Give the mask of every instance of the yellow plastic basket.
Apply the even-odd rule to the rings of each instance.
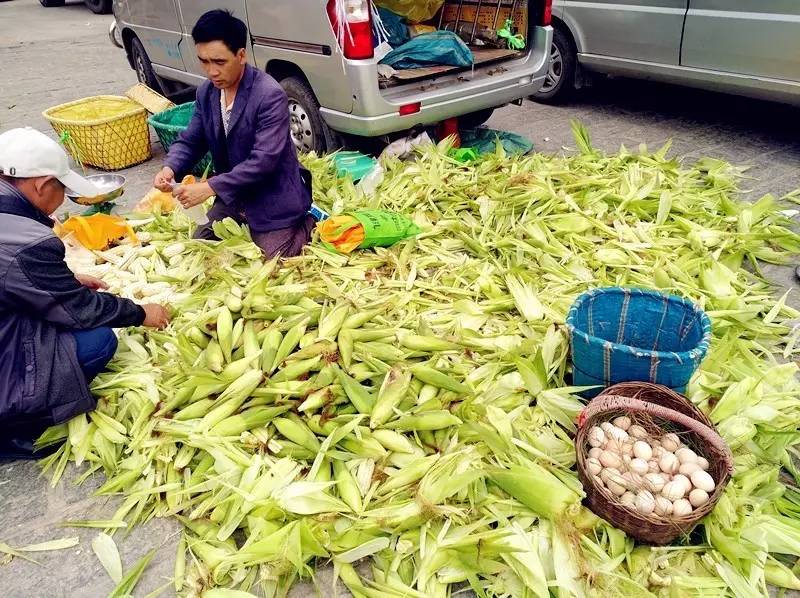
[[[151,156],[150,135],[147,120],[147,111],[139,104],[123,96],[93,96],[53,107],[43,112],[43,117],[49,121],[67,149],[77,162],[104,170],[117,170],[147,161]]]

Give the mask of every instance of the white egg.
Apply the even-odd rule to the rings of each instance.
[[[627,507],[634,507],[635,505],[636,495],[632,492],[628,491],[623,494],[620,498],[619,503]]]
[[[607,433],[608,432],[615,427],[611,422],[604,422],[600,424],[601,429],[605,432]]]
[[[609,490],[616,496],[622,496],[628,490],[624,486],[613,481],[609,480],[606,485]]]
[[[610,451],[606,450],[601,453],[599,460],[604,467],[618,469],[622,466],[622,459],[616,454]]]
[[[623,442],[615,438],[611,437],[607,437],[607,439],[603,447],[603,450],[607,450],[619,455],[623,455]]]
[[[660,495],[655,497],[655,514],[662,516],[667,516],[671,514],[673,507],[673,503],[669,500],[663,496]]]
[[[610,428],[605,429],[606,434],[611,437],[619,441],[623,441],[629,437],[628,433],[622,429],[612,425]]]
[[[594,458],[589,458],[586,462],[587,469],[591,475],[595,476],[600,474],[603,469],[603,467],[599,460]]]
[[[671,501],[675,501],[683,498],[686,494],[686,490],[681,482],[669,481],[663,488],[661,492],[663,496]]]
[[[673,475],[672,482],[681,483],[684,487],[684,492],[689,493],[692,488],[692,483],[688,477],[682,474]]]
[[[593,476],[593,479],[596,485],[601,488],[605,487],[605,483],[600,476]]]
[[[707,503],[709,499],[709,496],[707,492],[699,488],[695,488],[690,492],[688,500],[693,507],[699,507]]]
[[[679,473],[688,477],[693,473],[701,469],[699,464],[695,462],[695,463],[682,463],[679,469]]]
[[[652,473],[660,473],[660,468],[657,459],[652,459],[648,462],[649,466],[649,472]]]
[[[709,467],[709,463],[707,459],[703,457],[698,457],[698,458],[697,462],[701,469],[705,471],[707,471]]]
[[[646,474],[649,470],[649,464],[645,459],[641,458],[635,458],[630,461],[629,467],[630,471],[634,472],[640,475]]]
[[[653,453],[652,448],[649,444],[643,441],[639,440],[634,443],[632,449],[633,449],[633,453],[636,457],[647,461],[651,458]]]
[[[660,458],[666,451],[660,446],[655,446],[657,447],[653,447],[653,457],[660,459]]]
[[[666,452],[659,458],[659,465],[663,473],[672,474],[677,473],[679,466],[678,461],[674,454],[670,452]]]
[[[660,441],[665,450],[672,452],[676,451],[680,446],[680,440],[676,434],[672,433],[668,433],[663,436]]]
[[[588,437],[589,444],[593,447],[602,447],[606,440],[606,436],[604,432],[600,427],[595,426],[590,429]]]
[[[646,439],[649,435],[646,429],[640,425],[634,424],[629,427],[627,431],[629,435],[637,439]]]
[[[690,515],[693,511],[691,503],[687,500],[682,498],[673,502],[673,508],[672,515],[675,517],[680,517]]]
[[[626,416],[621,416],[614,419],[613,423],[616,427],[626,431],[630,428],[631,424],[631,419]]]
[[[716,485],[713,479],[707,472],[701,470],[694,472],[691,476],[691,481],[694,486],[709,493],[713,492],[716,486]]]
[[[646,515],[652,513],[655,509],[655,500],[652,494],[648,490],[643,490],[637,494],[635,504],[637,511]]]
[[[599,447],[594,447],[588,451],[588,458],[592,458],[599,459],[600,454],[601,454],[603,449]]]
[[[696,463],[698,458],[695,452],[688,448],[684,447],[685,448],[679,448],[675,453],[676,456],[681,464],[690,463]]]
[[[657,473],[647,473],[644,477],[644,482],[647,489],[654,493],[660,493],[664,487],[667,482],[661,474]]]
[[[610,477],[617,475],[621,475],[617,469],[613,468],[604,468],[600,474],[601,479],[606,483]]]

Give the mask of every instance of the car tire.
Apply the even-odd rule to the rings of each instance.
[[[65,2],[65,0],[39,0],[41,5],[44,7],[59,7],[64,6]]]
[[[494,112],[494,108],[490,108],[463,115],[459,117],[459,127],[465,129],[474,129],[479,127],[484,124],[490,119]]]
[[[577,64],[577,53],[575,45],[570,36],[560,28],[554,28],[550,60],[548,71],[543,87],[530,98],[536,102],[548,104],[555,104],[567,101],[575,89],[575,79]]]
[[[289,106],[291,136],[296,148],[300,151],[305,152],[315,151],[319,155],[341,147],[341,141],[338,135],[328,127],[321,116],[319,103],[313,91],[305,80],[296,76],[290,76],[280,80],[280,84],[288,96]]]
[[[164,94],[160,82],[154,72],[149,58],[142,44],[138,38],[134,37],[131,41],[131,61],[139,82],[143,83],[155,91]]]
[[[95,14],[108,14],[112,12],[112,0],[84,0],[85,5]]]

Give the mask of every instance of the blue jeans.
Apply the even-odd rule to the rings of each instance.
[[[118,343],[117,338],[111,328],[103,327],[89,330],[75,331],[71,332],[75,339],[77,348],[77,357],[82,370],[87,380],[90,381],[101,372],[102,372],[113,357],[116,351]]]

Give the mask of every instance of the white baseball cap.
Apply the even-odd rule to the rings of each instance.
[[[83,197],[95,197],[102,193],[101,189],[69,168],[69,160],[66,152],[58,143],[44,134],[30,127],[8,130],[0,135],[0,173],[13,178],[30,178],[52,176],[59,180],[72,194]]]

